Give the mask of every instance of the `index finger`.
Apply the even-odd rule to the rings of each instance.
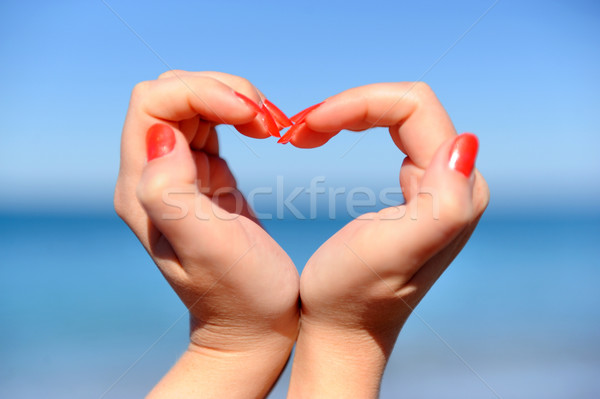
[[[181,78],[169,78],[143,82],[137,85],[132,92],[130,105],[123,132],[121,144],[121,171],[128,175],[139,175],[145,161],[145,137],[147,129],[156,123],[166,123],[179,130],[179,123],[198,115],[204,120],[217,123],[236,124],[244,124],[253,120],[257,112],[246,102],[239,98],[231,88],[222,82],[212,78],[203,76],[185,76]]]
[[[235,96],[234,90],[229,86],[221,81],[208,76],[185,75],[139,83],[134,89],[131,100],[130,109],[135,109],[152,117],[165,121],[178,122],[200,114],[202,119],[214,122],[234,125],[249,122],[256,113],[252,108]]]
[[[316,135],[323,134],[326,141],[343,129],[360,131],[375,127],[389,127],[392,138],[398,147],[420,168],[425,168],[430,162],[437,148],[448,138],[456,135],[456,131],[447,113],[434,93],[427,84],[420,82],[398,82],[373,84],[350,89],[327,99],[321,106],[309,113],[304,120],[307,128],[299,130],[297,135],[292,139],[292,143],[299,147],[313,147],[318,145],[311,145],[320,139]]]

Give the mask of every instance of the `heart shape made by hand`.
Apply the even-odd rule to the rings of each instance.
[[[381,83],[348,89],[289,118],[246,80],[221,73],[186,73],[171,71],[156,81],[145,82],[134,89],[122,137],[120,170],[115,195],[115,209],[135,233],[190,312],[192,345],[230,352],[252,350],[258,341],[274,343],[279,364],[283,364],[298,333],[299,295],[301,300],[304,337],[334,330],[334,341],[344,337],[376,345],[367,352],[386,358],[406,317],[468,240],[487,204],[488,194],[486,183],[474,167],[478,140],[471,134],[457,135],[453,124],[432,90],[424,83]],[[300,277],[290,257],[256,221],[246,203],[239,212],[237,204],[227,204],[227,196],[236,203],[242,197],[227,163],[220,157],[215,125],[230,124],[243,134],[256,138],[279,137],[279,141],[303,148],[319,147],[343,130],[361,131],[374,127],[387,127],[396,146],[407,155],[400,170],[400,185],[406,202],[351,221],[323,244],[308,260]],[[306,341],[299,338],[297,356],[301,354]],[[217,193],[223,187],[234,189],[222,196]],[[281,138],[279,131],[286,127],[290,128]]]

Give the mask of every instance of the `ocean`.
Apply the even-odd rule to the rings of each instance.
[[[485,215],[468,245],[417,308],[402,331],[384,377],[380,398],[499,398],[529,399],[600,398],[600,217],[513,214],[507,211]],[[0,398],[142,398],[178,358],[187,345],[187,319],[185,309],[129,229],[113,213],[101,214],[37,214],[0,217]],[[339,219],[268,221],[266,227],[300,267],[313,251],[345,222]],[[269,398],[285,398],[289,373],[285,372]]]

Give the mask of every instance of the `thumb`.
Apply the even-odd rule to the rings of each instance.
[[[182,133],[165,124],[158,123],[150,127],[146,137],[147,161],[137,188],[137,198],[145,210],[150,221],[165,237],[178,254],[194,255],[204,253],[207,246],[207,235],[215,236],[222,233],[223,225],[222,221],[227,219],[229,214],[213,204],[209,198],[199,192],[197,181],[197,168],[187,141]]]
[[[479,145],[477,137],[470,133],[465,133],[446,141],[440,146],[421,179],[418,190],[407,203],[407,212],[412,220],[416,221],[423,233],[429,232],[433,240],[441,239],[440,246],[446,240],[439,236],[448,235],[448,239],[452,239],[455,232],[471,221],[473,217],[473,198],[474,168]]]
[[[389,259],[387,272],[396,275],[400,272],[403,280],[408,281],[426,261],[449,244],[475,217],[473,201],[474,167],[478,149],[478,139],[474,134],[466,133],[445,141],[438,149],[421,179],[418,187],[405,206],[383,210],[382,218],[381,229],[381,245],[388,248],[394,248]],[[402,270],[398,270],[398,259],[402,259]]]

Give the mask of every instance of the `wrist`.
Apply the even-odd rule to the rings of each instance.
[[[295,342],[298,334],[299,324],[299,309],[295,308],[283,315],[279,315],[271,320],[266,317],[244,320],[240,317],[233,317],[228,320],[224,319],[214,322],[204,322],[192,316],[190,318],[190,348],[195,351],[213,351],[227,353],[252,353],[264,351],[290,352]]]
[[[393,347],[397,333],[392,333],[393,338],[386,334],[374,334],[366,329],[352,329],[323,324],[318,324],[302,319],[302,324],[297,341],[289,393],[289,398],[309,398],[313,397],[326,398],[348,397],[365,398],[377,398],[381,381],[386,364]]]
[[[263,346],[254,350],[242,351],[225,351],[202,347],[191,342],[188,348],[172,368],[154,388],[148,397],[153,399],[178,397],[193,398],[264,398],[275,383],[287,361],[291,351],[291,345],[270,348]]]

